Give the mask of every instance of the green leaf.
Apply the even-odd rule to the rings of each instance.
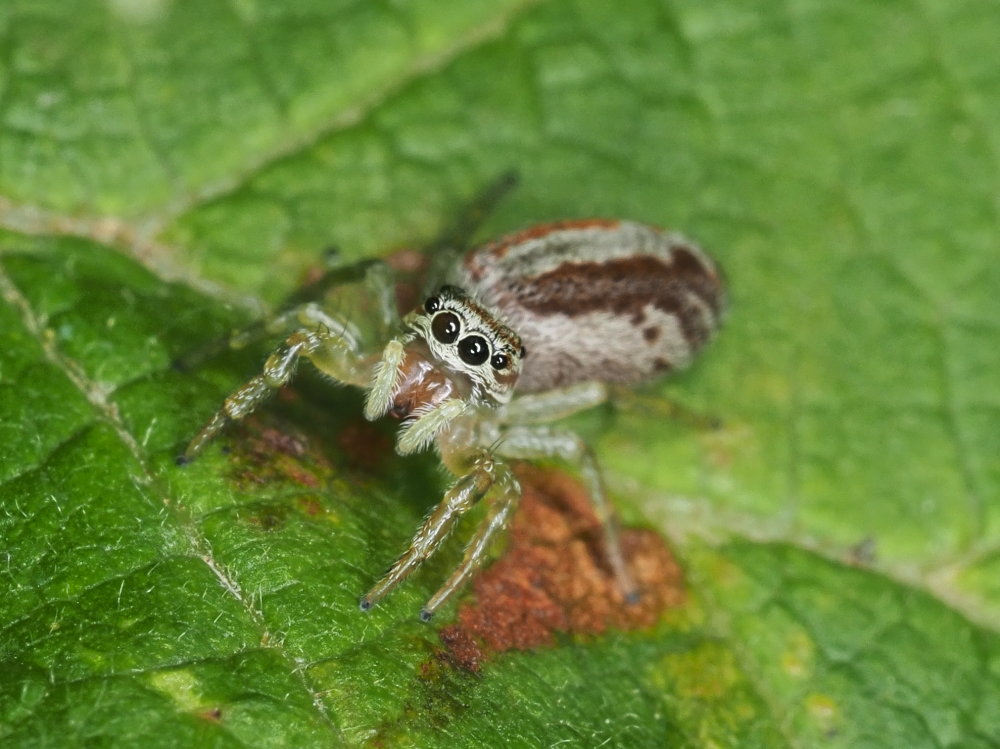
[[[0,742],[8,745],[431,746],[1000,746],[1000,361],[996,251],[1000,93],[995,51],[1000,9],[986,0],[922,3],[760,5],[686,1],[412,2],[183,3],[177,0],[15,1],[0,4],[0,691]],[[521,186],[488,220],[483,236],[553,219],[597,215],[629,217],[680,229],[713,251],[727,274],[732,307],[720,338],[693,369],[574,422],[594,445],[628,525],[630,547],[656,584],[637,614],[610,609],[601,571],[578,529],[547,548],[529,535],[539,516],[580,493],[551,469],[536,476],[508,548],[458,605],[427,626],[415,614],[461,555],[458,538],[369,616],[357,612],[357,599],[395,556],[446,485],[432,454],[403,459],[391,453],[392,427],[361,420],[361,394],[307,376],[190,466],[178,468],[173,458],[228,393],[257,371],[267,346],[223,353],[184,373],[171,361],[250,319],[294,290],[330,244],[351,260],[427,243],[451,223],[464,201],[509,168],[521,172]],[[540,588],[512,587],[534,558],[555,559],[537,570]]]

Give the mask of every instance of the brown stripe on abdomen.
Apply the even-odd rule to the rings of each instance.
[[[652,255],[633,255],[600,262],[565,263],[550,271],[528,279],[511,279],[506,290],[524,308],[538,315],[560,314],[572,317],[596,311],[605,311],[636,321],[642,321],[644,308],[651,307],[676,316],[684,336],[693,349],[706,342],[714,330],[721,305],[721,285],[716,273],[704,265],[696,255],[682,246],[672,249],[670,260]]]

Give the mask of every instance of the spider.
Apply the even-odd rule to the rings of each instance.
[[[432,259],[445,282],[431,288],[417,307],[399,319],[391,271],[382,261],[368,262],[362,270],[363,281],[377,303],[386,329],[396,331],[387,342],[365,339],[348,319],[316,301],[296,305],[267,325],[268,330],[296,328],[267,360],[261,373],[234,392],[190,443],[178,462],[192,460],[228,423],[243,419],[293,376],[302,357],[331,379],[365,389],[364,417],[372,421],[388,415],[401,421],[395,450],[403,456],[434,446],[455,480],[386,574],[359,600],[362,611],[370,610],[438,549],[461,516],[480,501],[488,503],[485,515],[467,543],[462,561],[420,611],[425,622],[466,583],[486,558],[490,543],[510,522],[522,490],[509,464],[512,460],[554,458],[578,465],[604,530],[607,560],[626,602],[639,595],[620,548],[616,523],[593,452],[578,435],[551,422],[607,401],[612,386],[636,384],[684,367],[717,330],[723,305],[723,287],[719,271],[706,254],[684,237],[631,221],[591,219],[543,224],[464,252],[450,247]],[[505,176],[475,204],[473,213],[482,214],[513,182]]]

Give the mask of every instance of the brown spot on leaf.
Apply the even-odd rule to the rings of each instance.
[[[288,432],[271,426],[263,426],[257,417],[251,417],[243,423],[244,438],[236,441],[235,448],[230,455],[230,461],[235,470],[234,478],[241,488],[281,481],[288,481],[313,490],[323,485],[331,467],[321,452],[312,448],[308,440],[301,434]]]
[[[266,450],[273,453],[280,453],[296,457],[300,457],[304,455],[306,450],[306,446],[304,441],[301,437],[286,433],[274,428],[265,428],[260,435],[261,447]]]
[[[660,536],[650,530],[626,529],[620,534],[624,553],[642,594],[637,604],[626,604],[606,561],[601,527],[583,485],[558,470],[536,468],[526,464],[516,467],[523,489],[523,501],[510,530],[507,553],[474,581],[475,600],[460,607],[457,623],[441,631],[441,637],[453,661],[467,670],[477,670],[487,654],[514,649],[525,650],[553,644],[555,633],[600,634],[609,629],[629,630],[652,626],[664,610],[684,602],[683,573]]]
[[[442,641],[446,647],[445,655],[451,663],[466,671],[475,674],[479,673],[486,654],[484,652],[477,639],[471,632],[456,625],[449,625],[441,630],[439,634]]]

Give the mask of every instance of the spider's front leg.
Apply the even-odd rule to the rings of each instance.
[[[367,382],[374,362],[358,353],[352,340],[323,326],[314,330],[300,329],[289,336],[285,341],[267,360],[262,372],[226,398],[222,407],[190,442],[178,462],[185,463],[195,458],[214,437],[230,422],[239,421],[251,413],[275,391],[292,378],[300,357],[306,357],[321,371],[343,383],[364,386]]]
[[[490,504],[488,511],[467,546],[461,563],[444,584],[428,601],[421,612],[421,619],[427,621],[453,594],[459,590],[485,559],[491,540],[508,525],[521,494],[520,486],[507,464],[496,458],[485,447],[473,450],[468,459],[468,471],[457,479],[438,506],[429,514],[413,538],[409,547],[390,569],[360,601],[360,608],[364,611],[369,610],[438,549],[453,528],[459,518],[486,495]]]
[[[190,442],[177,462],[185,463],[196,457],[204,448],[228,423],[240,420],[252,412],[278,388],[287,383],[294,374],[300,357],[305,357],[323,373],[342,383],[363,387],[369,384],[378,356],[363,352],[361,334],[349,320],[328,311],[318,303],[312,302],[287,310],[267,323],[255,324],[231,336],[230,345],[237,347],[265,333],[286,330],[295,325],[303,326],[289,335],[281,346],[267,359],[262,372],[226,398],[222,407]],[[396,325],[398,318],[392,305],[393,295],[391,280],[384,265],[368,263],[363,270],[364,285],[372,294],[378,307],[379,322],[383,329]]]

